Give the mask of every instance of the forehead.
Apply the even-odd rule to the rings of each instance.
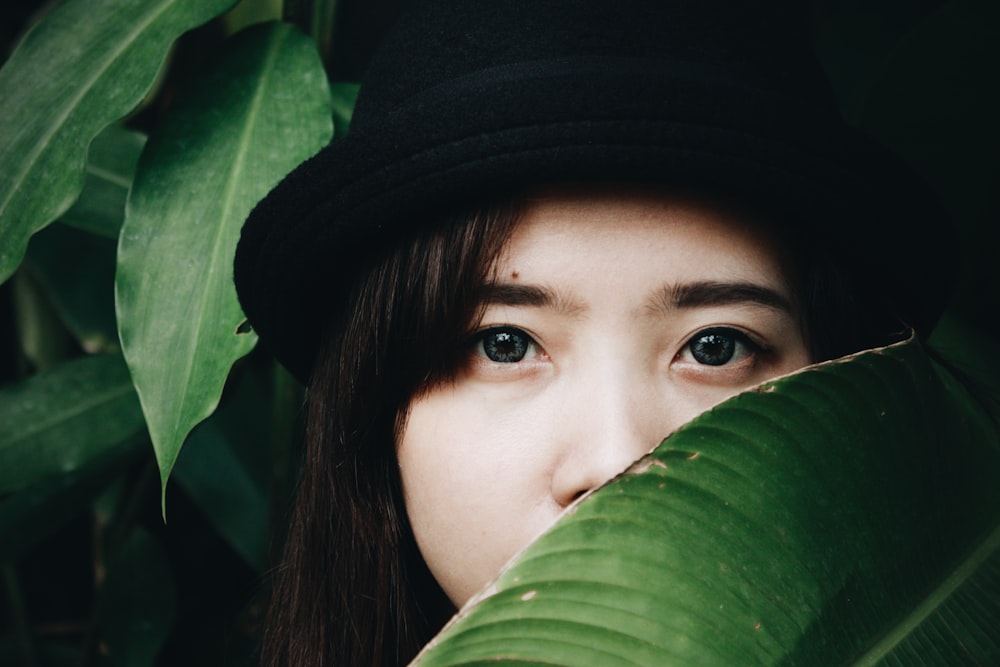
[[[595,278],[594,272],[610,270],[657,275],[665,282],[742,280],[789,292],[782,253],[774,234],[768,228],[724,207],[673,194],[637,189],[608,186],[586,190],[582,188],[550,189],[526,196],[518,224],[498,265],[500,280],[570,280],[576,277]]]

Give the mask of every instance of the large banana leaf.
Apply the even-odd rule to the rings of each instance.
[[[469,604],[416,659],[420,665],[493,664],[498,661],[552,665],[1000,665],[1000,440],[996,426],[959,383],[930,361],[920,343],[911,341],[807,370],[735,397],[676,432],[649,456],[578,505],[516,559],[485,596]]]
[[[184,32],[216,16],[233,4],[236,0],[68,0],[47,14],[25,37],[0,71],[0,239],[0,283],[18,267],[30,235],[56,218],[71,205],[83,186],[87,147],[100,130],[136,107],[151,87],[172,42]]]
[[[164,486],[188,431],[214,411],[231,365],[253,347],[257,337],[237,332],[244,318],[232,283],[232,264],[240,228],[252,207],[285,174],[328,142],[333,132],[329,87],[314,45],[289,24],[258,24],[231,38],[222,57],[193,84],[164,123],[148,140],[131,190],[119,242],[115,287],[119,335],[150,431]]]

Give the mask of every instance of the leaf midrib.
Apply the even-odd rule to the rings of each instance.
[[[987,559],[1000,548],[1000,525],[996,525],[993,530],[962,562],[957,565],[945,579],[922,600],[911,613],[902,619],[884,635],[882,639],[858,657],[852,664],[858,667],[867,667],[878,664],[883,658],[889,654],[918,627],[942,605],[946,603],[956,591],[970,579]]]
[[[285,38],[281,31],[275,30],[261,68],[262,75],[246,114],[247,121],[238,141],[234,166],[227,181],[223,197],[223,205],[220,216],[221,223],[217,225],[211,255],[213,265],[219,253],[219,249],[235,200],[235,189],[245,166],[250,140],[256,125],[265,90],[269,87],[270,80],[279,49]],[[198,349],[202,326],[205,320],[206,307],[208,300],[204,291],[199,302],[198,312],[190,340],[195,341],[190,354],[186,355],[183,375],[185,391],[175,418],[171,434],[172,439],[184,430],[183,422],[187,417],[190,382]]]

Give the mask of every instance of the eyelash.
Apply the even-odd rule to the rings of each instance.
[[[756,356],[766,352],[767,348],[755,342],[744,332],[733,327],[714,326],[697,331],[686,341],[676,358],[702,366],[711,367],[720,367],[750,356]],[[539,352],[537,343],[530,334],[519,328],[511,326],[489,327],[476,333],[471,340],[471,345],[476,355],[498,364],[517,364]],[[708,346],[720,348],[714,351],[720,361],[714,363],[709,360],[713,352]]]

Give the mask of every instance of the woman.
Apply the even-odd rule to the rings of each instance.
[[[282,567],[278,572],[264,649],[266,664],[392,664],[406,661],[510,557],[576,498],[610,478],[694,415],[744,389],[807,364],[889,341],[906,324],[926,333],[943,307],[953,255],[939,208],[900,165],[843,125],[803,37],[794,4],[645,2],[424,0],[403,16],[369,69],[348,135],[297,169],[257,207],[244,229],[235,267],[241,301],[262,342],[310,388],[306,458]],[[929,224],[940,232],[934,236],[902,233]]]

